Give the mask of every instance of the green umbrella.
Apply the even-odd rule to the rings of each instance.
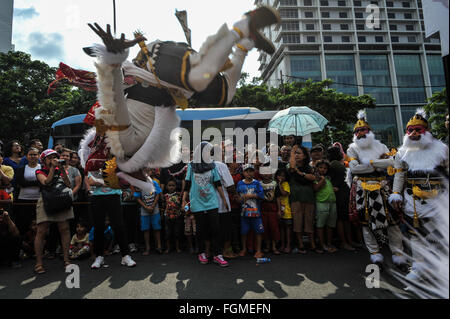
[[[280,111],[273,116],[268,125],[268,130],[283,136],[293,135],[298,136],[304,136],[311,133],[322,131],[325,126],[329,121],[319,113],[305,106],[295,107],[296,106]]]

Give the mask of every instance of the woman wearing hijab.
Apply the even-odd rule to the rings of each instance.
[[[219,209],[219,202],[216,193],[216,188],[224,204],[227,203],[224,195],[220,178],[218,171],[211,157],[211,153],[213,146],[209,143],[203,142],[195,148],[193,161],[189,163],[186,175],[186,184],[183,198],[182,207],[186,207],[188,195],[190,200],[189,209],[194,215],[197,226],[197,235],[199,239],[200,251],[198,257],[200,264],[207,264],[209,261],[206,255],[205,246],[205,240],[211,241],[211,250],[214,255],[213,261],[223,267],[228,266],[228,262],[222,257],[222,246],[220,232],[218,207]]]

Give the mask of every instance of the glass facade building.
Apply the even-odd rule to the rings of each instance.
[[[387,145],[391,146],[395,146],[399,145],[400,140],[397,134],[397,127],[395,117],[395,108],[391,106],[386,106],[386,107],[371,109],[370,112],[367,112],[367,119],[372,129],[376,134],[377,138],[384,142]]]
[[[331,86],[340,92],[354,95],[370,94],[376,101],[377,108],[366,110],[367,118],[377,136],[390,147],[398,147],[402,142],[406,123],[418,107],[423,106],[434,92],[442,90],[445,86],[445,78],[439,39],[425,37],[422,7],[422,1],[418,0],[371,1],[335,0],[322,1],[318,0],[255,0],[255,5],[269,5],[278,9],[282,20],[280,24],[264,28],[263,33],[275,43],[276,51],[271,57],[262,51],[259,56],[261,77],[268,86],[278,86],[281,82],[281,75],[289,77],[282,80],[302,80],[309,79],[317,80],[331,79],[335,83]],[[372,12],[366,10],[370,5],[379,7],[379,19],[375,21],[371,17]]]
[[[395,54],[394,57],[395,70],[397,79],[398,90],[400,102],[402,104],[412,104],[416,103],[420,104],[425,102],[426,98],[422,69],[420,58],[418,54]]]
[[[429,73],[432,92],[440,91],[445,88],[445,80],[444,67],[442,59],[440,55],[435,55],[427,54],[427,61]]]
[[[325,61],[327,76],[327,78],[331,79],[334,83],[331,87],[335,89],[340,92],[348,94],[357,96],[358,93],[355,69],[355,64],[353,55],[336,55],[327,54],[325,57]]]
[[[317,81],[321,81],[320,59],[318,55],[302,55],[298,56],[292,56],[290,60],[291,74],[294,77],[302,78],[307,79],[312,79]]]
[[[393,104],[393,98],[389,67],[387,54],[379,54],[377,55],[360,55],[360,64],[363,84],[364,86],[364,94],[369,94],[376,99],[377,104]]]

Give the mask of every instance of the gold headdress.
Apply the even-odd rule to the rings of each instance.
[[[426,113],[424,109],[422,108],[420,108],[416,110],[416,114],[410,119],[406,126],[406,127],[420,125],[425,127],[428,128],[428,123],[426,119]]]
[[[369,124],[367,123],[365,117],[366,119],[366,114],[364,110],[360,110],[357,115],[358,120],[355,125],[353,129],[354,132],[356,129],[365,127],[369,129],[369,130],[371,129]]]

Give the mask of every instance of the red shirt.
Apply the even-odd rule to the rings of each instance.
[[[46,167],[44,167],[35,171],[36,176],[39,174],[45,175],[43,176],[47,177],[50,171],[50,168]],[[62,174],[58,167],[56,167],[54,173],[54,177],[62,176]],[[67,171],[66,172],[67,174]]]

